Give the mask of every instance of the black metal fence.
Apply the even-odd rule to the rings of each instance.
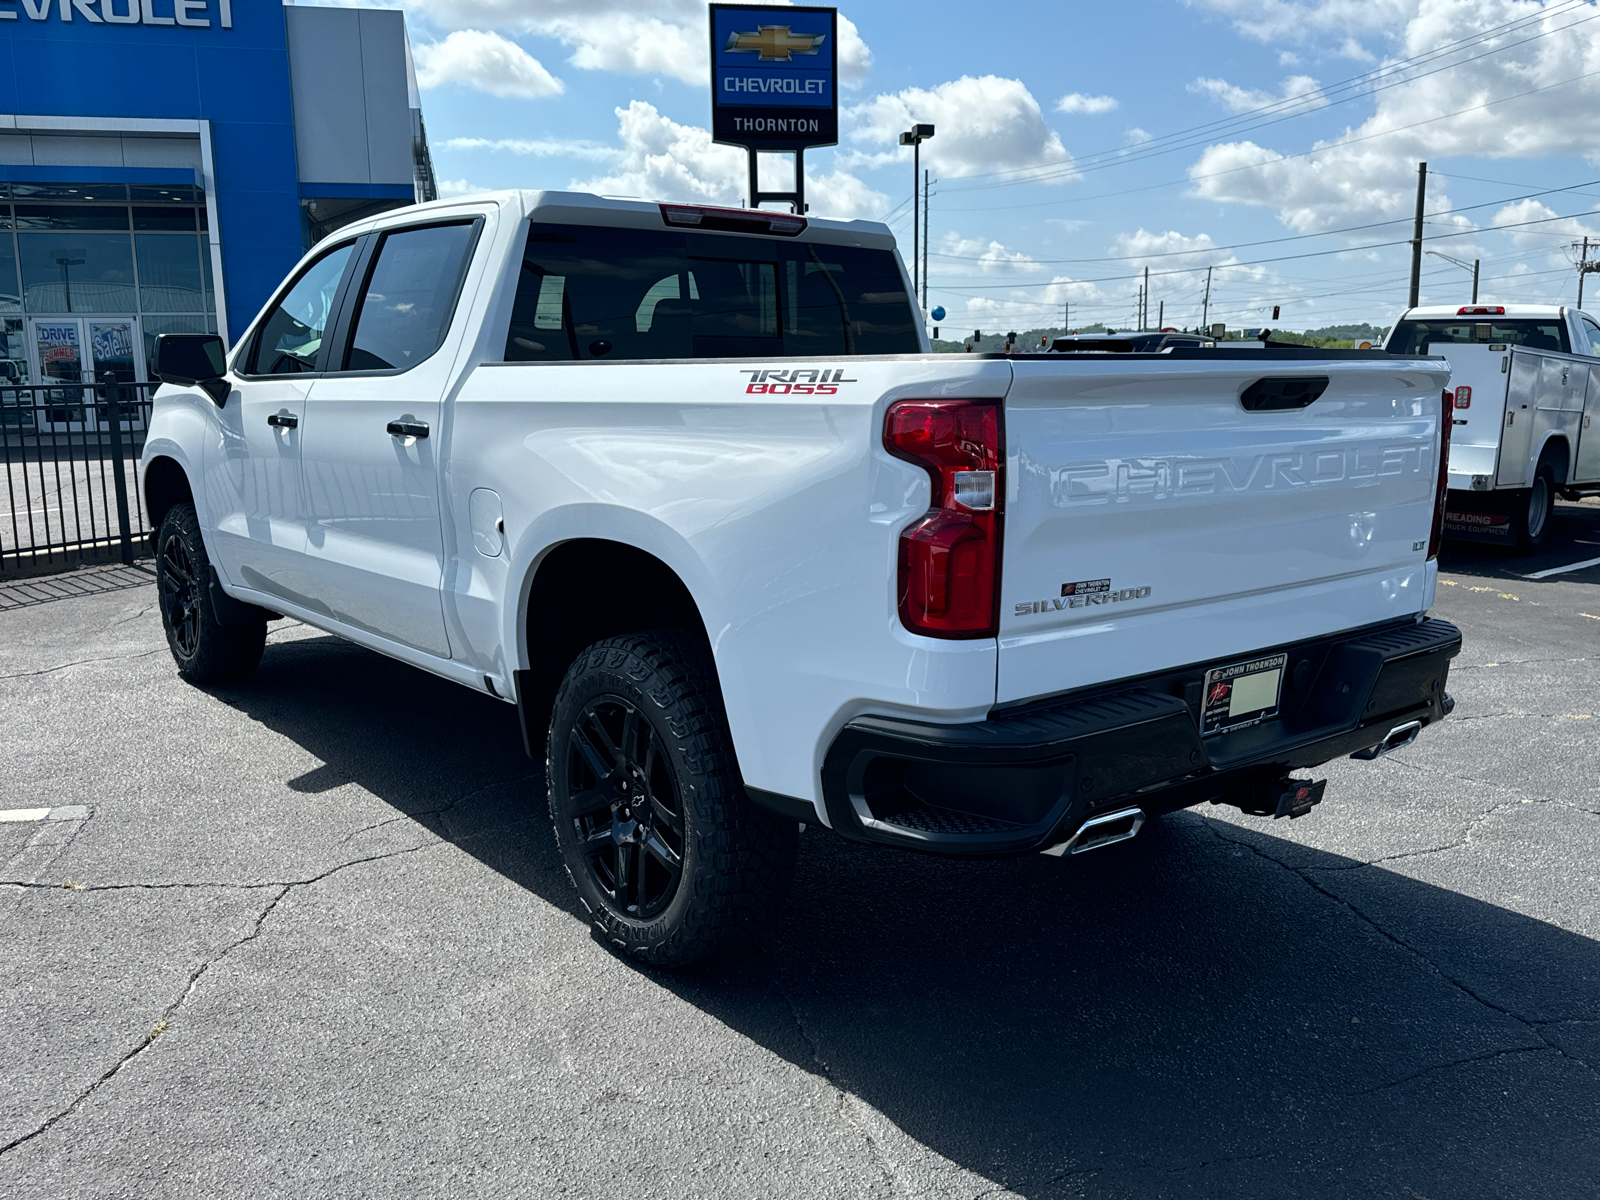
[[[0,384],[0,467],[5,475],[0,505],[0,577],[34,574],[91,561],[131,561],[144,550],[149,530],[135,474],[150,416],[153,383],[121,383],[109,378],[98,383],[19,386]]]

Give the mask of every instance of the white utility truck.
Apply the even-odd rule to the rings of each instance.
[[[682,964],[748,941],[786,890],[802,824],[860,841],[949,855],[1081,852],[1133,837],[1149,817],[1209,801],[1268,816],[1300,816],[1322,797],[1322,784],[1293,774],[1340,756],[1372,757],[1408,743],[1452,708],[1445,686],[1459,631],[1430,617],[1443,500],[1445,362],[1419,355],[1209,347],[1144,354],[933,355],[884,225],[548,192],[494,194],[412,207],[343,228],[312,250],[231,350],[213,335],[164,336],[141,483],[154,523],[161,610],[179,673],[199,685],[243,679],[261,658],[268,620],[285,614],[518,707],[528,752],[543,763],[555,835],[581,901],[607,943],[657,964]]]
[[[1512,545],[1528,553],[1545,539],[1556,495],[1571,499],[1600,493],[1600,426],[1592,423],[1600,411],[1600,322],[1582,311],[1558,306],[1478,305],[1414,307],[1401,315],[1387,341],[1388,351],[1402,355],[1443,354],[1451,364],[1454,409],[1448,473],[1449,491],[1445,521],[1446,536]]]

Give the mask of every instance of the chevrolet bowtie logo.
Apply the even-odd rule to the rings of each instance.
[[[762,62],[791,61],[794,54],[815,55],[827,35],[793,34],[790,26],[762,25],[753,33],[731,33],[725,48],[725,52],[754,52]]]

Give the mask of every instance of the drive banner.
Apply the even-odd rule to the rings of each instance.
[[[834,8],[714,4],[710,6],[713,135],[715,142],[781,152],[837,143],[837,22]]]

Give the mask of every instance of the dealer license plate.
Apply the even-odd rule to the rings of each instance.
[[[1200,733],[1205,736],[1243,727],[1274,717],[1278,713],[1287,653],[1246,661],[1210,670],[1206,673]]]

